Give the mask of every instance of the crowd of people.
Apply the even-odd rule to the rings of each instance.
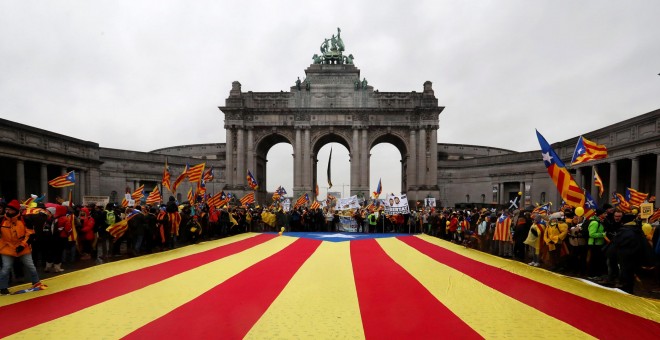
[[[636,275],[645,270],[660,283],[658,240],[660,229],[644,223],[638,215],[626,214],[608,205],[587,219],[567,207],[557,212],[522,210],[461,209],[422,207],[407,214],[386,214],[382,207],[367,206],[347,211],[338,211],[329,206],[316,208],[300,207],[285,211],[278,205],[267,207],[253,206],[210,207],[206,204],[179,204],[171,196],[167,203],[155,206],[143,205],[125,207],[112,203],[101,205],[51,204],[32,207],[21,206],[16,199],[8,203],[0,200],[0,220],[3,228],[0,243],[2,266],[0,277],[1,294],[8,294],[10,277],[26,279],[26,271],[35,288],[41,285],[36,269],[38,265],[44,272],[60,273],[66,270],[64,263],[83,261],[100,264],[121,257],[131,257],[173,249],[178,247],[246,232],[275,232],[280,230],[318,232],[346,231],[341,219],[353,221],[351,231],[366,233],[423,233],[496,255],[568,275],[584,277],[606,286],[616,287],[633,294]]]

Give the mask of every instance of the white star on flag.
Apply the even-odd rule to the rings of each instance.
[[[548,163],[551,164],[552,162],[553,157],[552,156],[551,157],[549,152],[546,153],[542,153],[543,159],[543,161]]]

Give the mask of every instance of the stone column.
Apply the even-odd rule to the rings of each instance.
[[[600,197],[598,196],[599,190],[597,186],[595,184],[595,173],[597,173],[597,165],[593,165],[592,168],[592,173],[590,181],[591,181],[591,188],[590,192],[592,197],[593,198],[598,202],[600,202]]]
[[[496,203],[501,204],[503,204],[504,200],[503,199],[503,190],[504,186],[503,183],[498,183],[498,202]]]
[[[613,192],[618,192],[617,189],[617,165],[616,161],[612,161],[611,163],[610,161],[610,171],[609,186],[609,190],[608,194],[610,194]]]
[[[360,150],[359,128],[355,126],[353,128],[353,137],[351,149],[351,156],[350,160],[351,164],[351,187],[353,190],[361,186],[360,162]]]
[[[425,127],[421,127],[419,131],[418,157],[418,178],[417,183],[420,185],[427,185],[426,176],[427,172],[426,171],[426,155],[427,151],[426,138],[426,131]]]
[[[47,194],[48,192],[48,183],[47,164],[42,163],[40,167],[40,187],[41,191],[38,196],[41,196],[41,194]]]
[[[362,129],[361,134],[362,134],[361,138],[360,159],[360,166],[361,184],[360,186],[361,190],[365,190],[369,191],[369,181],[370,167],[369,169],[370,152],[368,144],[368,129]],[[366,197],[370,196],[367,193]]]
[[[304,190],[308,190],[312,187],[311,178],[311,153],[310,128],[306,127],[304,130],[303,151],[303,178],[304,182],[303,184]]]
[[[70,188],[71,190],[71,187],[65,187],[60,189],[60,194],[64,201],[68,200],[68,193]],[[61,175],[65,175],[68,174],[67,168],[66,167],[62,167],[61,170]]]
[[[245,137],[243,128],[237,128],[237,156],[235,184],[245,188],[246,184],[246,175],[247,173],[245,169],[245,148]]]
[[[256,176],[258,175],[256,172],[254,161],[254,149],[253,132],[253,128],[248,126],[247,131],[247,169],[251,171],[255,177]]]
[[[639,187],[639,157],[634,157],[630,160],[632,160],[631,165],[631,188],[637,190],[641,189]]]
[[[657,197],[660,196],[660,153],[656,153],[656,164],[655,185],[655,192],[652,194],[656,196],[656,200],[657,202]],[[656,202],[654,207],[658,207],[658,203]]]
[[[577,169],[576,167],[576,173],[575,177],[576,183],[577,185],[583,188],[584,187],[583,183],[584,183],[583,179],[582,168],[578,167]]]
[[[437,174],[438,166],[437,149],[438,145],[437,140],[437,129],[432,127],[431,131],[430,152],[429,165],[428,163],[429,169],[429,180],[428,184],[434,187],[438,185]]]
[[[417,173],[416,169],[417,165],[417,160],[416,137],[416,130],[412,129],[410,131],[410,138],[408,154],[407,165],[407,182],[409,188],[416,186],[417,184],[416,177],[417,179]]]
[[[302,149],[301,147],[302,143],[300,129],[295,127],[295,137],[294,160],[294,187],[300,188],[302,181],[302,169],[301,162],[303,157],[302,154]],[[300,195],[297,193],[293,195]]]
[[[17,189],[17,196],[16,198],[20,201],[26,200],[25,178],[24,161],[17,158],[16,163],[16,167]]]
[[[234,145],[233,144],[233,132],[231,128],[227,127],[226,130],[226,168],[225,173],[226,181],[226,185],[230,187],[234,185],[234,170],[233,149]]]
[[[78,192],[80,196],[74,200],[79,203],[82,203],[82,196],[85,196],[87,191],[86,188],[87,183],[86,178],[86,171],[81,169],[78,173],[77,176],[77,180],[79,185],[79,189]]]

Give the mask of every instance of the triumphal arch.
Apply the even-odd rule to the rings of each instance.
[[[381,92],[374,89],[353,62],[353,54],[346,55],[340,29],[337,34],[323,41],[317,54],[312,57],[313,62],[305,71],[306,78],[296,80],[289,92],[243,92],[239,81],[234,81],[225,105],[219,108],[225,115],[226,143],[226,190],[237,193],[248,192],[246,174],[248,169],[261,181],[257,197],[260,202],[266,202],[266,155],[273,145],[284,142],[293,145],[294,175],[294,198],[305,192],[313,193],[316,184],[317,152],[327,143],[336,142],[346,147],[350,154],[351,193],[368,197],[375,187],[369,183],[369,160],[371,148],[380,143],[390,143],[398,149],[401,155],[401,189],[411,199],[419,199],[429,196],[438,197],[437,168],[437,132],[440,114],[444,108],[439,106],[430,81],[423,83],[423,92]]]

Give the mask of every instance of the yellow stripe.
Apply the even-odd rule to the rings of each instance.
[[[470,249],[441,240],[437,238],[425,235],[421,235],[417,237],[446,249],[480,262],[490,265],[550,286],[603,304],[656,322],[660,322],[660,301],[626,294],[590,283],[583,280],[555,273],[539,268],[535,268],[519,262],[498,257],[479,251]]]
[[[256,263],[289,246],[297,238],[285,237],[278,237],[267,242],[231,256],[210,263],[159,282],[144,288],[91,307],[17,333],[11,337],[18,338],[42,339],[47,338],[73,339],[96,338],[100,335],[104,338],[119,338],[160,317],[199,296]],[[182,328],[195,326],[182,324]]]
[[[473,329],[485,338],[501,338],[524,339],[554,337],[572,339],[593,337],[561,321],[547,315],[496,290],[486,286],[457,270],[453,269],[434,260],[401,242],[393,238],[378,239],[378,241],[385,251],[391,257],[423,285],[442,303]]]
[[[349,338],[364,338],[364,335],[354,279],[350,255],[350,244],[346,242],[323,242],[316,251],[304,264],[269,308],[245,337],[250,338],[319,338],[326,339]]]
[[[89,284],[112,277],[179,258],[198,253],[253,237],[258,234],[248,233],[222,239],[179,248],[169,251],[142,256],[123,261],[112,262],[81,270],[56,276],[48,279],[42,280],[49,288],[45,290],[34,293],[23,294],[6,296],[0,299],[0,306],[8,305],[14,303],[27,300],[73,288]],[[32,284],[26,284],[10,289],[13,291],[28,288]]]

